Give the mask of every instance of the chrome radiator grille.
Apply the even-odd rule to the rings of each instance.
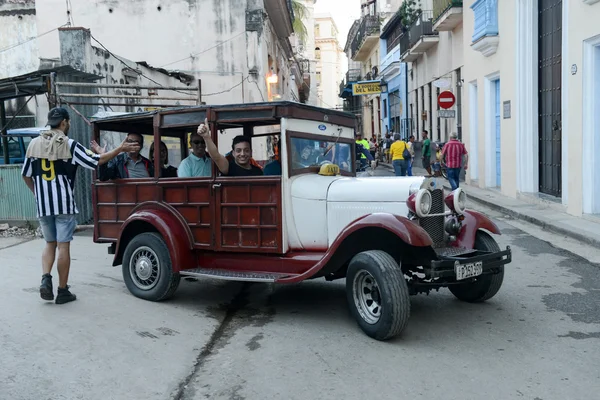
[[[445,235],[444,225],[445,221],[445,216],[435,216],[433,217],[419,218],[419,224],[430,236],[434,244],[434,246],[439,245],[444,243]],[[431,192],[432,200],[431,214],[440,214],[445,212],[445,208],[443,195],[443,191],[440,189],[436,189]]]

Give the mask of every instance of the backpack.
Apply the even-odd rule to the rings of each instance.
[[[405,143],[405,148],[402,154],[404,160],[411,160],[412,158],[412,156],[410,152],[406,143],[407,142],[403,142]]]

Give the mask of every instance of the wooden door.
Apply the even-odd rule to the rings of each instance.
[[[283,246],[282,221],[282,206],[281,177],[220,177],[214,182],[215,208],[215,249],[219,251],[230,251],[260,253],[282,253]]]
[[[539,95],[538,99],[539,103],[539,191],[551,195],[560,197],[562,181],[561,170],[562,166],[561,159],[562,148],[561,143],[561,130],[562,118],[561,114],[562,52],[562,0],[538,0],[539,12]]]

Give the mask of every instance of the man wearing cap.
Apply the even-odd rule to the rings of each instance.
[[[450,141],[444,145],[442,153],[442,158],[447,167],[448,180],[449,180],[452,190],[459,188],[459,180],[463,158],[464,155],[464,167],[466,171],[468,168],[468,153],[463,143],[458,141],[456,132],[450,135]]]
[[[123,151],[138,151],[140,145],[124,142],[116,149],[102,155],[95,154],[74,140],[67,137],[70,127],[70,115],[64,108],[53,108],[48,115],[48,123],[50,130],[41,132],[39,137],[32,140],[28,147],[22,171],[23,179],[35,196],[39,223],[46,243],[42,256],[43,272],[40,293],[42,299],[50,301],[54,300],[53,286],[51,273],[58,249],[57,265],[59,281],[56,304],[63,304],[76,300],[76,296],[70,292],[67,284],[70,267],[70,245],[76,225],[76,215],[78,211],[75,203],[74,186],[76,171],[78,166],[93,170],[99,165],[103,165]]]

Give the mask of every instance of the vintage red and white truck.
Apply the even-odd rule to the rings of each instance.
[[[463,190],[445,191],[441,180],[423,177],[356,177],[355,132],[356,118],[351,114],[286,102],[166,109],[98,120],[93,123],[95,140],[105,132],[134,132],[152,136],[156,145],[165,138],[180,142],[181,159],[188,154],[188,135],[208,118],[213,141],[218,144],[231,129],[254,139],[278,136],[281,176],[221,177],[215,167],[211,176],[190,178],[161,178],[159,165],[154,165],[156,178],[95,181],[93,190],[95,243],[110,243],[109,252],[114,255],[113,266],[122,265],[124,283],[134,296],[152,301],[164,300],[174,295],[182,276],[280,284],[286,284],[321,278],[329,281],[345,278],[348,306],[364,332],[375,339],[384,340],[396,336],[406,327],[410,313],[410,296],[446,287],[459,299],[468,302],[480,302],[493,298],[503,283],[504,265],[511,262],[511,248],[500,249],[492,235],[501,233],[496,224],[483,214],[466,208],[467,196]]]

